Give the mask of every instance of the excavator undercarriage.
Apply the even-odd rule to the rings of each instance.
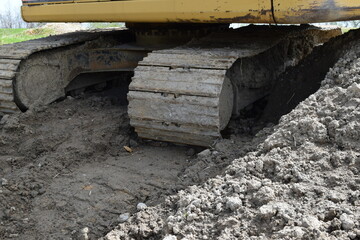
[[[0,46],[0,110],[2,114],[12,113],[20,110],[24,111],[37,105],[45,105],[65,96],[70,91],[104,82],[107,78],[86,78],[79,80],[78,76],[85,73],[109,73],[105,76],[119,76],[126,73],[133,72],[128,94],[130,122],[140,137],[171,142],[204,146],[210,146],[216,139],[221,138],[221,132],[227,125],[231,117],[239,114],[240,110],[266,95],[277,77],[289,66],[293,66],[311,52],[314,47],[341,33],[339,29],[322,29],[309,26],[250,26],[235,30],[217,26],[213,28],[165,28],[149,30],[148,25],[146,31],[141,29],[79,32],[56,36],[9,45]]]

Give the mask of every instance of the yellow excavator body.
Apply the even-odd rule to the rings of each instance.
[[[114,0],[30,0],[24,0],[22,8],[23,20],[30,22],[126,22],[159,23],[175,22],[180,23],[268,23],[291,24],[353,20],[360,19],[360,0],[205,0]]]

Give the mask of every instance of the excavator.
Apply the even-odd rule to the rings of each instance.
[[[340,29],[325,29],[308,25],[310,23],[360,20],[360,0],[153,0],[24,0],[21,8],[23,20],[30,22],[125,22],[127,27],[123,29],[82,31],[0,46],[0,114],[7,114],[30,109],[35,106],[49,104],[71,92],[90,86],[98,86],[111,79],[129,82],[127,97],[130,123],[141,138],[200,146],[209,146],[220,138],[231,117],[239,115],[241,110],[267,95],[277,77],[309,55],[314,48],[341,34]],[[238,29],[228,28],[231,23],[251,24]]]

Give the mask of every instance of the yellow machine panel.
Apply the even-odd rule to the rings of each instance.
[[[22,8],[22,14],[25,21],[34,22],[143,22],[162,23],[171,22],[214,23],[286,23],[290,24],[320,22],[325,22],[360,19],[360,0],[354,0],[246,0],[139,0],[117,1],[98,0],[42,1],[24,1]]]

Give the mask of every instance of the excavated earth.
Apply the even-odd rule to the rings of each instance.
[[[120,224],[102,239],[110,240],[125,239],[162,239],[166,240],[219,239],[329,239],[360,239],[360,57],[360,34],[358,30],[336,39],[317,49],[297,67],[290,69],[281,77],[273,92],[277,96],[270,96],[267,108],[262,119],[275,119],[290,110],[290,105],[302,100],[298,95],[306,90],[310,95],[289,113],[281,117],[277,126],[262,129],[252,140],[254,144],[259,143],[255,150],[231,162],[222,174],[207,180],[202,184],[194,185],[166,198],[162,204],[137,211],[125,222]],[[273,113],[274,117],[269,117],[269,113]],[[239,149],[242,143],[237,143]]]
[[[273,92],[277,94],[261,100],[244,111],[238,119],[232,120],[225,132],[227,139],[221,140],[212,149],[207,149],[142,140],[138,139],[129,124],[126,101],[112,90],[97,92],[88,92],[74,98],[70,97],[46,107],[38,107],[21,114],[5,115],[0,119],[0,239],[102,239],[107,240],[130,239],[163,239],[168,240],[189,239],[360,239],[360,41],[353,41],[360,33],[353,33],[346,44],[342,41],[333,41],[320,50],[316,50],[297,67],[290,69],[281,76]],[[293,84],[299,75],[307,76],[299,82],[309,91],[301,97],[296,93],[305,91]],[[325,53],[335,49],[333,59],[340,59],[329,72],[329,66],[333,65]],[[284,114],[277,125],[269,124]],[[318,74],[319,63],[322,68],[322,74]]]

